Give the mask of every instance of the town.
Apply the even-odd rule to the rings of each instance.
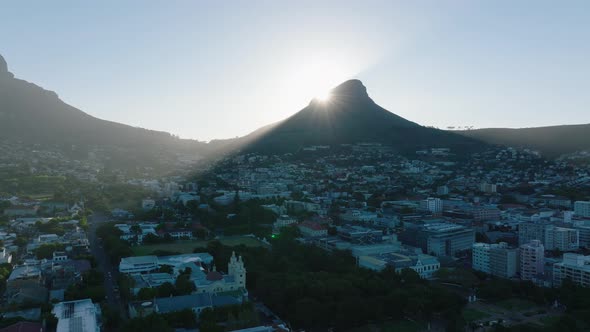
[[[0,254],[1,326],[61,331],[144,330],[271,332],[320,328],[356,331],[378,323],[403,331],[441,330],[484,331],[526,324],[540,330],[583,318],[586,300],[574,299],[571,293],[588,294],[590,279],[590,167],[577,161],[585,154],[571,154],[552,161],[529,149],[492,147],[465,157],[448,148],[428,148],[405,156],[380,143],[309,146],[296,153],[268,155],[252,153],[227,157],[197,166],[198,172],[157,176],[112,171],[73,177],[69,166],[53,167],[51,175],[32,168],[11,182],[15,191],[1,193]],[[44,187],[45,195],[18,190]],[[6,162],[1,165],[5,175],[16,165]],[[439,294],[437,304],[423,294]],[[364,304],[365,310],[356,309],[360,296]],[[124,183],[109,189],[113,182]]]

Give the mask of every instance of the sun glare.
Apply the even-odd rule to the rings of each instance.
[[[321,102],[328,102],[332,96],[330,91],[324,91],[319,93],[315,96],[315,100],[316,99]]]
[[[348,79],[354,76],[356,72],[354,62],[350,60],[325,54],[312,57],[300,59],[294,63],[284,66],[289,70],[283,77],[285,78],[284,91],[289,91],[289,96],[286,96],[291,104],[303,106],[311,100],[316,100],[323,103],[330,101],[331,97],[331,89]],[[295,109],[298,107],[291,107]]]

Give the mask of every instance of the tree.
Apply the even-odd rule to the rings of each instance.
[[[188,274],[184,273],[179,275],[176,280],[175,284],[176,294],[179,295],[184,295],[191,294],[194,290],[195,292],[196,288],[195,284],[191,281],[190,276],[190,271]]]

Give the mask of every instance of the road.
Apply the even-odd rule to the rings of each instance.
[[[98,269],[104,273],[104,284],[107,304],[116,312],[123,313],[122,318],[125,319],[126,315],[125,305],[118,295],[114,288],[117,286],[118,267],[112,265],[101,244],[96,235],[96,229],[103,223],[107,222],[109,218],[103,215],[95,214],[90,218],[88,240],[89,238],[91,253],[96,260]]]

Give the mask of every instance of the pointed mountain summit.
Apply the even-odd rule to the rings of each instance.
[[[366,88],[360,80],[349,80],[332,89],[328,100],[313,99],[308,106],[290,117],[274,125],[262,128],[242,138],[242,151],[249,151],[275,153],[296,151],[305,146],[316,145],[330,145],[364,143],[373,142],[391,146],[401,152],[407,152],[423,148],[438,147],[445,147],[470,151],[481,146],[481,142],[450,132],[424,127],[388,111],[376,104],[369,96]]]

